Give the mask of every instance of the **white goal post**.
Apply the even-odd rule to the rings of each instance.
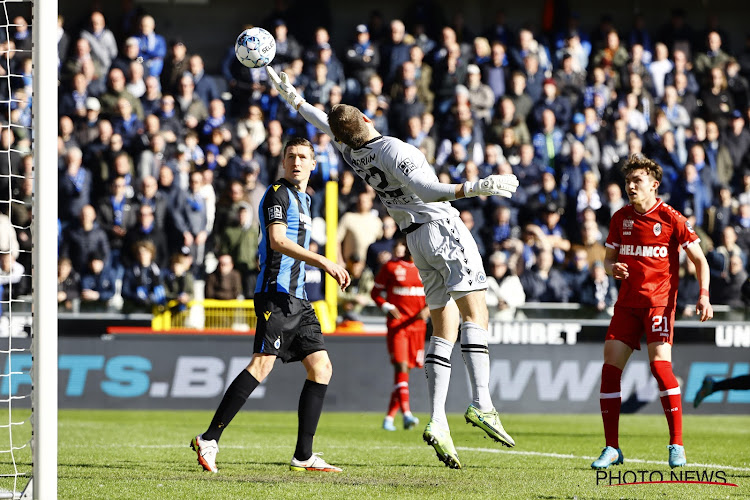
[[[32,234],[33,247],[32,256],[33,313],[32,328],[32,455],[33,459],[32,474],[33,499],[57,499],[58,386],[57,287],[57,212],[58,204],[57,151],[57,113],[58,108],[57,85],[58,77],[57,26],[58,0],[33,0],[32,36],[33,84],[33,144],[34,184]]]

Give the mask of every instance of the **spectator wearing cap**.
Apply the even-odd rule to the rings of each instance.
[[[543,94],[540,99],[535,105],[532,112],[535,123],[538,127],[543,127],[543,121],[542,115],[545,110],[550,109],[554,114],[557,126],[564,130],[568,128],[572,112],[570,101],[565,97],[558,94],[557,84],[554,78],[548,78],[544,80],[543,89]]]
[[[118,56],[118,48],[116,40],[113,33],[106,26],[104,15],[100,11],[95,11],[91,14],[88,26],[81,31],[80,38],[87,40],[91,48],[91,55],[105,71],[108,71],[113,61]]]
[[[380,62],[380,52],[378,46],[371,41],[369,31],[365,24],[358,24],[355,29],[355,40],[347,49],[345,54],[344,61],[347,71],[346,90],[344,98],[350,102],[359,102],[363,90],[368,84],[370,77],[377,72]]]
[[[287,25],[284,20],[279,18],[273,21],[273,32],[276,43],[276,54],[272,63],[273,67],[278,70],[283,70],[286,65],[290,64],[293,60],[298,59],[302,56],[302,49],[295,37],[289,34]]]
[[[491,116],[495,101],[495,97],[491,88],[482,82],[482,75],[480,67],[474,63],[467,66],[467,86],[469,93],[469,99],[474,117],[482,121],[485,127],[490,124]]]
[[[206,106],[213,100],[222,98],[216,83],[213,78],[205,73],[205,68],[203,58],[197,54],[190,55],[188,68],[193,80],[194,92]],[[182,81],[181,77],[178,86]],[[278,51],[277,55],[274,59],[278,58]]]
[[[169,51],[164,62],[164,68],[161,73],[160,78],[161,87],[166,92],[172,94],[177,90],[177,85],[181,77],[189,68],[189,55],[185,44],[181,37],[170,40],[169,47]]]
[[[111,268],[107,266],[101,253],[94,251],[88,255],[88,266],[81,276],[80,309],[87,312],[96,312],[107,311],[109,302],[115,294],[116,288],[116,277]]]
[[[144,15],[141,19],[139,25],[139,32],[137,36],[140,50],[139,54],[143,59],[148,74],[152,76],[160,76],[162,72],[167,51],[167,45],[164,37],[155,32],[155,21],[153,17],[149,15]]]

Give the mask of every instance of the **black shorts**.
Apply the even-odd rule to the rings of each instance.
[[[309,355],[322,350],[326,350],[319,322],[309,302],[284,293],[258,293],[254,296],[255,310],[257,317],[257,323],[254,344],[254,353],[259,353],[275,355],[285,363],[302,360]]]

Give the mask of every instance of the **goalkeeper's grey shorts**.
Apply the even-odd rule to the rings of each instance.
[[[437,220],[426,223],[406,235],[407,243],[424,285],[427,306],[431,309],[444,307],[451,299],[451,295],[464,295],[468,292],[487,289],[487,280],[481,256],[472,234],[458,216],[447,219]]]

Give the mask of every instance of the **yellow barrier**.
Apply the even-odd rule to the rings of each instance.
[[[247,331],[255,330],[257,322],[253,300],[226,300],[206,299],[202,301],[192,301],[188,303],[186,308],[178,308],[178,301],[172,301],[163,308],[153,308],[152,331],[167,331],[177,329]],[[323,301],[316,301],[312,306],[320,322],[323,333],[332,333],[335,329],[335,319],[330,317],[328,305]]]

